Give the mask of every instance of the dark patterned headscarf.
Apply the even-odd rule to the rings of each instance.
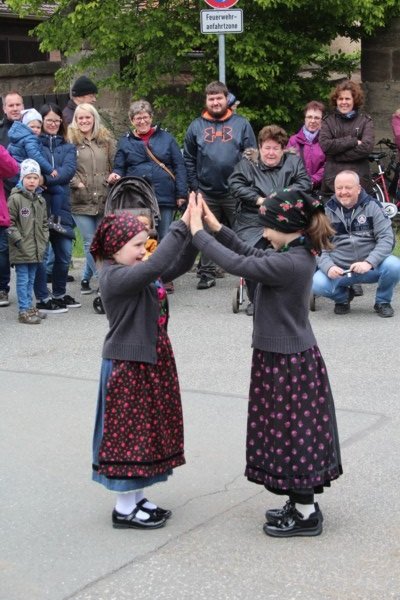
[[[259,219],[261,224],[266,227],[286,233],[291,233],[297,231],[302,231],[309,226],[312,215],[315,211],[324,211],[323,205],[319,200],[304,192],[295,190],[285,189],[274,193],[267,197],[259,209]]]
[[[97,229],[90,247],[90,251],[95,259],[105,259],[110,258],[132,238],[142,231],[147,230],[146,225],[139,221],[137,217],[127,212],[123,212],[117,215],[115,214],[110,214],[104,217],[100,223]]]

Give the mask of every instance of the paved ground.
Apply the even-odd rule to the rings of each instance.
[[[354,301],[352,315],[334,316],[330,302],[319,298],[312,322],[329,370],[337,407],[345,473],[319,501],[325,517],[323,534],[319,538],[279,540],[267,538],[262,531],[264,509],[276,504],[273,496],[243,478],[246,399],[249,380],[251,319],[242,312],[234,316],[230,307],[235,278],[227,277],[211,290],[195,291],[196,277],[190,273],[177,282],[175,295],[171,297],[171,333],[183,392],[187,465],[178,469],[168,483],[155,488],[150,496],[175,512],[165,529],[149,532],[112,530],[110,519],[113,502],[111,494],[90,481],[90,445],[102,339],[106,330],[105,318],[93,313],[91,296],[82,297],[83,307],[48,319],[37,328],[17,324],[15,299],[10,307],[0,309],[2,350],[0,370],[0,456],[0,600],[240,600],[363,600],[400,599],[399,453],[399,376],[400,302],[395,300],[396,317],[384,320],[372,313],[373,289]],[[70,292],[79,297],[78,285],[73,283]]]

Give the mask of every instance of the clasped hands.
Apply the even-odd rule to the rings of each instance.
[[[186,209],[181,218],[189,229],[193,235],[203,228],[205,223],[209,231],[215,233],[219,231],[222,226],[221,224],[210,210],[200,193],[191,192],[189,195],[189,201]]]
[[[372,269],[372,265],[366,261],[359,261],[351,264],[349,268],[353,274],[363,274],[367,272]],[[331,279],[336,279],[344,275],[344,269],[338,266],[334,265],[328,271],[328,277]]]

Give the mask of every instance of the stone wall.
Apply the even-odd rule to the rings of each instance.
[[[361,67],[361,75],[366,96],[366,110],[374,119],[376,135],[376,140],[383,138],[393,138],[390,121],[394,111],[400,107],[400,19],[393,19],[390,28],[380,30],[373,36],[362,40]]]
[[[19,90],[22,95],[48,94],[53,93],[54,87],[54,74],[60,67],[60,62],[43,61],[29,64],[0,64],[0,95],[3,97],[9,90]]]
[[[61,66],[61,62],[57,61],[45,61],[41,62],[26,64],[12,64],[0,65],[0,96],[4,97],[10,90],[16,90],[20,92],[22,96],[49,95],[54,93],[55,81],[54,77],[56,72]],[[96,106],[108,127],[118,136],[127,129],[129,120],[127,115],[130,99],[130,93],[125,91],[115,92],[100,90]],[[63,90],[64,94],[69,90]]]

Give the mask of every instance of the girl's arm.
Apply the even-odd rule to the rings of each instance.
[[[262,250],[253,248],[237,239],[234,233],[222,226],[210,213],[201,197],[196,202],[192,194],[189,203],[191,219],[190,224],[193,237],[193,244],[202,252],[230,273],[239,276],[243,276],[258,282],[268,282],[271,286],[275,283],[281,284],[284,276],[282,272],[281,257],[276,253],[268,253]],[[218,240],[203,230],[202,217],[203,213],[211,231],[217,234]],[[289,277],[293,270],[291,259],[283,261],[286,265],[285,272]],[[218,241],[223,239],[223,243],[227,242],[234,250],[227,247]]]
[[[181,247],[178,254],[175,259],[174,263],[166,268],[161,274],[162,279],[165,281],[170,281],[176,279],[191,269],[198,253],[197,248],[192,243],[192,237],[188,230],[184,244]]]

